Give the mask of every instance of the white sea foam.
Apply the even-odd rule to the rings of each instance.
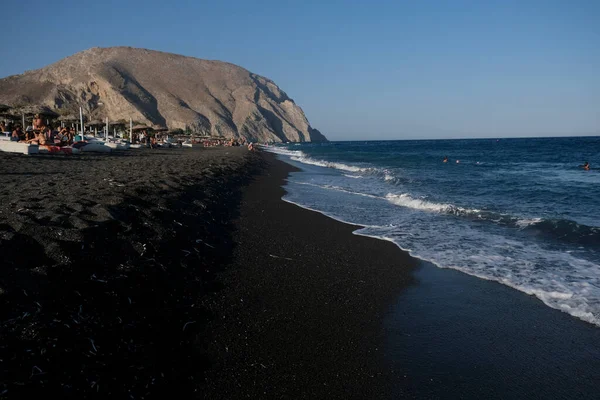
[[[285,148],[281,147],[273,146],[269,146],[271,147],[266,147],[264,148],[266,151],[278,154],[289,156],[304,157],[305,155],[302,151],[296,150],[289,150]]]
[[[344,174],[345,177],[357,179],[363,178],[362,176],[354,175],[352,175]]]
[[[346,164],[337,162],[333,162],[322,160],[316,160],[309,157],[303,156],[292,156],[291,159],[302,163],[307,164],[346,171],[353,172],[366,172],[370,169]]]
[[[529,226],[534,225],[542,221],[542,219],[540,218],[531,218],[529,219],[520,219],[515,222],[516,225],[521,228],[524,228]]]
[[[321,167],[328,168],[357,173],[364,173],[376,170],[373,168],[369,168],[346,164],[338,162],[334,162],[311,158],[301,151],[290,150],[279,147],[272,147],[266,150],[274,153],[289,156],[294,161],[310,165],[320,166]]]
[[[585,321],[600,326],[600,265],[591,261],[579,258],[569,253],[542,248],[535,244],[523,242],[484,232],[466,225],[456,226],[449,224],[441,228],[434,226],[418,226],[418,233],[416,239],[407,235],[394,235],[394,241],[402,248],[409,249],[411,255],[432,262],[439,267],[454,269],[479,278],[498,282],[530,295],[535,296],[548,306],[560,310]],[[442,241],[435,233],[440,230],[446,232]],[[368,230],[370,236],[377,237],[376,230]],[[390,237],[388,230],[381,232],[381,236]],[[413,231],[417,226],[410,226]]]
[[[391,203],[400,206],[415,209],[431,212],[460,214],[461,213],[477,213],[481,210],[473,209],[467,209],[450,204],[430,202],[430,201],[420,199],[416,199],[405,193],[403,194],[395,194],[389,193],[384,197]]]

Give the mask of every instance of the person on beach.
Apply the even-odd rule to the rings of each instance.
[[[34,130],[38,130],[43,127],[43,124],[42,119],[40,114],[36,114],[33,119],[33,128]]]
[[[35,133],[34,134],[33,138],[27,140],[24,142],[31,144],[45,145],[47,142],[46,135],[44,131],[39,131]]]
[[[7,130],[7,128],[4,122],[0,122],[0,132],[6,132]]]
[[[33,130],[30,126],[28,126],[25,132],[25,134],[24,141],[26,142],[35,138],[35,134]]]
[[[63,127],[59,132],[57,136],[58,141],[58,145],[62,147],[63,146],[67,146],[72,143],[72,138],[70,134],[70,128],[68,127]]]
[[[588,161],[585,161],[583,165],[580,166],[585,170],[588,171],[590,170],[590,165]]]
[[[25,140],[25,135],[20,125],[16,125],[14,131],[13,129],[11,140],[16,141],[20,141]]]

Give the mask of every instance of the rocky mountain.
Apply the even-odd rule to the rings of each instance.
[[[61,115],[78,114],[80,105],[89,120],[108,118],[112,121],[132,119],[140,123],[166,126],[171,129],[188,128],[197,133],[229,137],[243,137],[250,140],[269,141],[327,141],[319,131],[311,127],[301,108],[272,81],[230,63],[206,60],[150,50],[125,47],[108,48],[93,48],[76,54],[44,68],[0,79],[0,103],[16,106],[32,104],[49,107]]]

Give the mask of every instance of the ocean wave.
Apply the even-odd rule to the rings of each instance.
[[[352,173],[352,175],[344,174],[347,177],[356,179],[366,177],[373,177],[381,179],[388,184],[397,185],[411,182],[413,180],[399,177],[387,168],[382,168],[359,166],[320,159],[316,159],[307,155],[303,152],[298,150],[290,150],[286,148],[272,146],[264,149],[270,152],[286,156],[293,160],[304,164],[318,166],[325,168],[329,168]]]
[[[584,225],[568,219],[541,219],[537,218],[526,225],[522,227],[524,231],[551,238],[566,242],[600,248],[600,227],[595,227]]]
[[[360,173],[367,173],[376,171],[376,168],[363,167],[319,159],[315,159],[307,155],[301,151],[284,149],[280,147],[272,147],[265,150],[278,154],[289,156],[293,160],[305,164],[318,166],[326,168],[330,168],[349,172]]]
[[[524,217],[496,211],[475,209],[444,202],[436,202],[421,198],[415,198],[409,193],[403,193],[399,194],[389,193],[383,197],[333,185],[314,185],[325,189],[336,190],[351,194],[386,200],[395,205],[421,211],[445,214],[466,218],[479,222],[486,222],[517,229],[524,232],[548,238],[560,242],[572,243],[600,248],[600,227],[585,226],[569,219],[552,219],[537,217]],[[293,160],[303,163],[350,172],[352,174],[342,174],[347,177],[357,179],[367,177],[376,177],[391,185],[400,185],[404,179],[396,177],[391,170],[384,168],[365,167],[311,158],[301,151],[297,150],[291,150],[279,147],[272,147],[268,150],[289,157]]]
[[[302,151],[296,150],[289,150],[286,148],[275,146],[272,146],[268,147],[263,147],[263,149],[269,152],[288,156],[305,157],[306,155]]]
[[[542,221],[542,219],[540,218],[524,218],[522,219],[518,219],[515,223],[515,225],[521,228],[525,228],[532,225],[536,224]]]
[[[571,220],[564,219],[522,218],[517,216],[483,210],[466,208],[447,203],[437,203],[422,199],[416,199],[407,194],[395,194],[389,193],[384,197],[391,203],[400,206],[430,212],[442,213],[465,217],[479,221],[485,221],[500,225],[519,229],[523,231],[545,236],[558,241],[590,246],[600,248],[600,228],[583,225]]]
[[[309,157],[303,156],[291,156],[292,160],[307,164],[346,171],[351,172],[365,172],[369,171],[369,168],[366,168],[349,165],[343,163],[333,162],[323,160],[319,160],[313,159]]]
[[[420,210],[432,212],[454,214],[452,215],[476,214],[480,212],[480,210],[460,207],[450,204],[432,202],[422,199],[416,199],[405,193],[403,194],[395,194],[389,193],[384,197],[391,203],[400,206]]]
[[[305,182],[293,182],[297,184],[317,187],[326,190],[330,190],[386,201],[397,206],[428,212],[451,215],[481,222],[485,222],[516,229],[538,235],[542,235],[560,242],[566,242],[600,248],[600,228],[583,225],[570,220],[558,220],[538,218],[526,218],[484,210],[467,208],[448,203],[438,203],[412,197],[409,193],[397,194],[388,193],[384,197],[376,195],[357,191],[335,185],[328,185]]]

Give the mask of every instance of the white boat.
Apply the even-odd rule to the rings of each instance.
[[[8,141],[2,140],[0,143],[0,151],[3,152],[17,153],[26,154],[35,154],[39,153],[39,146],[37,145],[20,142]]]
[[[106,142],[105,145],[113,149],[120,150],[126,150],[130,148],[130,143],[126,141],[124,142]]]

